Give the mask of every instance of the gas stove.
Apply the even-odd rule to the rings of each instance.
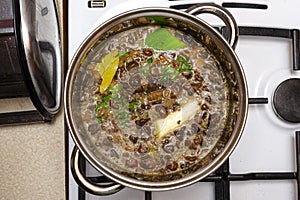
[[[126,188],[115,194],[103,197],[93,195],[80,189],[74,181],[70,172],[69,176],[69,199],[76,200],[95,199],[144,199],[148,200],[173,199],[201,199],[208,200],[231,199],[235,200],[246,199],[299,199],[299,171],[300,163],[298,159],[300,144],[300,99],[299,95],[300,83],[299,39],[300,17],[297,12],[300,7],[300,2],[296,0],[286,1],[275,1],[262,0],[258,1],[214,1],[214,3],[224,6],[232,13],[238,23],[240,35],[236,51],[245,71],[249,92],[249,111],[246,126],[239,143],[227,162],[218,170],[203,180],[185,188],[164,192],[147,192]],[[136,1],[130,0],[87,1],[70,1],[68,7],[69,11],[69,62],[80,44],[91,31],[106,20],[124,11],[136,8],[154,6],[160,6],[183,10],[194,4],[207,2],[202,0],[156,0],[150,1],[142,0]],[[86,161],[82,158],[82,168],[94,183],[108,180],[91,167]],[[217,28],[221,33],[226,34],[220,21],[211,16],[203,15],[199,16]],[[72,151],[74,144],[70,136],[69,143],[69,151]]]

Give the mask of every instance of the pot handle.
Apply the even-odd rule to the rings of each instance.
[[[196,15],[204,13],[209,13],[215,15],[221,19],[226,25],[228,28],[228,33],[229,37],[228,38],[228,42],[233,49],[236,47],[238,38],[238,27],[236,22],[234,18],[230,12],[226,9],[221,6],[218,5],[213,3],[205,3],[201,4],[198,4],[187,9],[186,12],[190,13],[188,14]]]
[[[96,184],[87,179],[81,172],[79,168],[79,154],[80,152],[77,146],[75,146],[72,153],[71,157],[70,166],[72,174],[74,178],[78,185],[86,191],[92,194],[96,195],[100,195],[100,196],[113,194],[119,191],[125,187],[121,185],[114,182],[102,184]]]

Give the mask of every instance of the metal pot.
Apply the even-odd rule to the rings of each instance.
[[[185,12],[178,11],[166,8],[146,8],[130,11],[117,16],[101,25],[93,32],[88,37],[76,53],[72,61],[66,80],[64,99],[67,122],[71,133],[77,147],[74,148],[71,161],[71,168],[74,177],[78,184],[86,190],[92,193],[102,195],[110,194],[120,190],[125,186],[148,191],[160,191],[174,189],[189,185],[207,176],[219,167],[229,156],[235,147],[242,133],[245,123],[247,114],[248,96],[246,81],[242,67],[233,49],[235,48],[237,40],[237,26],[231,14],[222,7],[212,4],[199,4],[189,9]],[[80,85],[89,80],[77,74],[85,71],[81,68],[83,63],[86,60],[89,53],[94,51],[93,47],[100,41],[105,41],[115,34],[139,26],[145,26],[144,18],[153,16],[160,19],[154,22],[157,25],[169,26],[184,31],[193,37],[207,48],[217,59],[226,78],[228,89],[228,94],[227,99],[229,103],[225,125],[221,136],[213,147],[202,160],[195,164],[193,170],[185,176],[178,178],[168,180],[165,176],[163,181],[157,181],[143,180],[119,173],[102,163],[102,159],[96,152],[95,144],[87,135],[87,131],[83,123],[83,117],[80,110],[78,100],[74,94],[74,91],[80,92]],[[79,154],[79,150],[92,165],[100,172],[114,181],[115,183],[104,185],[98,185],[91,182],[84,177],[80,171],[78,164]],[[228,27],[229,31],[229,44],[216,30],[194,15],[201,13],[211,13],[220,17]],[[142,21],[143,24],[129,23],[133,21]],[[74,84],[77,80],[77,86]]]

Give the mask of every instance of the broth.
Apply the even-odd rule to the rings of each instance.
[[[204,46],[188,35],[172,28],[161,27],[152,25],[130,29],[117,34],[103,41],[98,41],[91,49],[81,66],[77,76],[82,78],[75,79],[75,87],[79,88],[80,92],[74,92],[74,96],[79,95],[81,113],[87,135],[92,144],[95,154],[101,155],[103,164],[120,173],[140,179],[145,180],[159,181],[157,177],[169,177],[167,179],[176,179],[182,177],[186,171],[204,158],[211,150],[221,136],[225,127],[229,104],[227,82],[224,74],[217,61]],[[152,34],[161,29],[165,30],[185,44],[179,48],[168,50],[156,49],[146,44],[145,40]]]

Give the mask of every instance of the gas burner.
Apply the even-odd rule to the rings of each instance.
[[[161,192],[144,192],[126,187],[121,191],[113,195],[105,197],[99,197],[82,190],[75,182],[69,170],[69,199],[75,200],[118,199],[143,199],[147,200],[172,199],[199,199],[199,194],[207,200],[252,199],[262,200],[267,199],[300,199],[300,161],[299,157],[300,147],[300,123],[291,123],[276,113],[273,103],[277,97],[274,91],[281,89],[281,85],[287,80],[296,79],[299,86],[300,74],[300,29],[299,15],[291,14],[298,12],[300,4],[298,0],[287,1],[283,0],[274,1],[264,0],[240,1],[225,1],[214,1],[218,4],[229,8],[238,21],[240,38],[236,51],[244,69],[249,90],[249,104],[249,108],[246,126],[240,141],[227,162],[202,181],[181,189]],[[158,0],[152,1],[144,0],[136,1],[134,5],[128,0],[106,1],[106,8],[88,8],[87,1],[69,1],[68,17],[69,21],[68,31],[69,41],[69,63],[77,48],[88,34],[102,23],[123,11],[130,10],[135,8],[152,6],[169,7],[183,11],[192,4],[206,2],[202,0]],[[80,163],[81,170],[89,180],[96,184],[107,184],[102,182],[103,176],[90,165],[83,157]],[[227,32],[219,21],[204,15],[205,20],[212,21],[217,30],[226,36]],[[293,113],[300,104],[293,105],[286,103]],[[74,143],[70,137],[69,146],[69,152],[73,151]],[[290,14],[282,15],[282,11]],[[294,88],[290,91],[298,92]],[[282,101],[287,103],[290,99]],[[284,94],[278,96],[288,96]]]
[[[274,109],[277,115],[283,119],[289,122],[296,123],[300,123],[300,79],[298,78],[292,78],[286,80],[279,84],[279,85],[276,89],[273,98],[273,103]]]

